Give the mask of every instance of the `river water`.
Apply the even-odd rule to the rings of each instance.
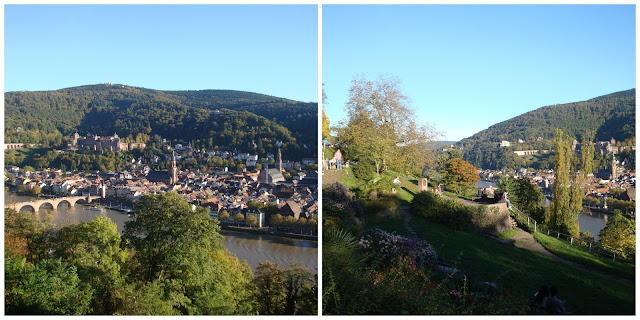
[[[608,219],[610,215],[602,213],[594,213],[584,212],[579,214],[578,220],[580,227],[580,231],[588,231],[594,236],[594,240],[597,241],[599,240],[599,233],[605,226]],[[495,188],[496,186],[494,182],[481,180],[476,184],[475,188]],[[551,202],[548,198],[544,198],[542,204],[542,205],[546,207],[550,206]]]
[[[290,261],[299,263],[306,267],[310,268],[312,272],[318,274],[318,242],[265,235],[261,235],[222,230],[221,234],[225,237],[225,246],[241,260],[246,260],[254,268],[254,272],[260,261],[269,261],[275,263],[280,263],[280,267],[287,267]],[[97,216],[106,216],[116,223],[118,231],[122,233],[125,222],[131,219],[126,213],[109,209],[95,210],[80,204],[70,207],[63,204],[59,205],[57,209],[52,212],[54,223],[60,225],[94,220]],[[11,202],[30,201],[34,197],[11,195],[5,201]]]

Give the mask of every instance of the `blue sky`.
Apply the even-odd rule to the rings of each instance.
[[[23,90],[51,90],[82,85],[108,82],[162,90],[229,89],[256,92],[305,102],[318,101],[318,22],[316,5],[121,5],[114,6],[75,5],[6,5],[5,10],[5,92]]]
[[[324,5],[323,10],[323,62],[322,79],[329,102],[324,107],[332,125],[345,118],[344,106],[347,100],[350,82],[356,73],[366,73],[368,79],[374,80],[382,73],[398,77],[402,82],[403,92],[411,98],[418,115],[418,121],[431,123],[444,134],[443,140],[460,140],[497,123],[543,106],[581,101],[609,93],[635,88],[636,70],[635,53],[635,5],[368,5]]]

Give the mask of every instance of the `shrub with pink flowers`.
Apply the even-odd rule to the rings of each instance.
[[[437,262],[438,257],[436,253],[428,242],[417,238],[402,236],[379,229],[373,229],[358,241],[359,246],[370,256],[370,260],[375,263],[376,261],[388,265],[391,263],[399,264],[405,268],[411,270],[420,270]]]

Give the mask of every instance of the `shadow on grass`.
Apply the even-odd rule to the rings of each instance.
[[[401,187],[401,189],[402,189],[408,193],[414,196],[417,194],[413,191],[412,191],[405,187]]]

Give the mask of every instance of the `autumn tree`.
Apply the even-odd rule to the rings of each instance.
[[[448,188],[456,191],[456,193],[461,194],[465,190],[474,186],[479,181],[478,170],[474,166],[460,158],[453,158],[446,163],[444,173],[444,177],[443,181]]]
[[[330,134],[330,122],[328,117],[326,116],[325,111],[326,110],[322,109],[322,137],[324,138],[328,138]]]
[[[339,128],[339,142],[347,146],[349,155],[355,160],[365,163],[369,163],[377,176],[387,167],[403,173],[420,173],[428,159],[428,145],[434,138],[435,134],[433,129],[426,125],[419,125],[415,122],[417,117],[409,99],[402,91],[400,87],[401,83],[397,78],[380,76],[375,82],[367,79],[362,74],[353,78],[346,107],[348,114],[348,121]]]

